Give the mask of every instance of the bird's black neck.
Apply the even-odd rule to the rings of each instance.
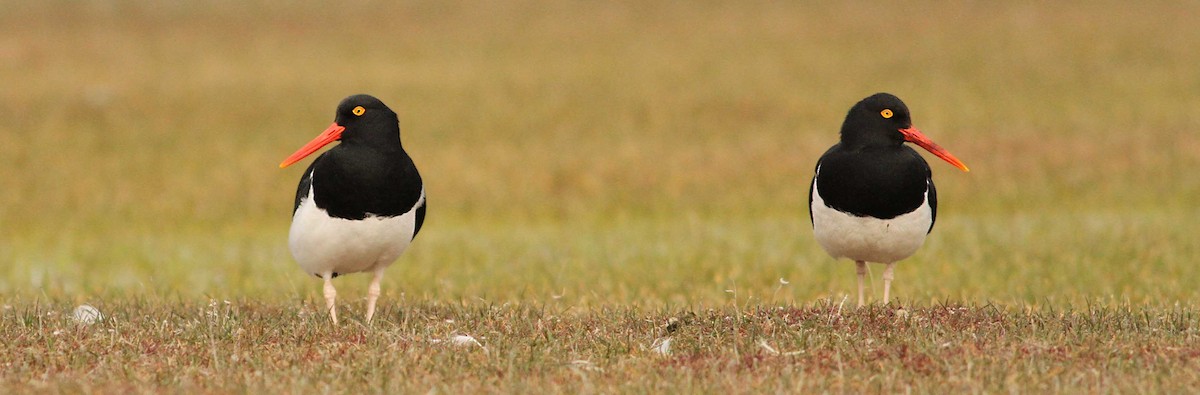
[[[379,152],[403,152],[403,147],[400,138],[400,131],[397,125],[390,127],[383,127],[384,130],[372,130],[371,133],[345,133],[342,138],[339,145],[354,150],[367,149]]]
[[[859,150],[869,148],[897,148],[904,144],[904,138],[902,134],[898,132],[892,133],[876,133],[863,132],[862,128],[847,122],[842,128],[840,142],[844,149],[855,150]]]
[[[361,219],[369,215],[386,216],[400,215],[411,209],[418,200],[422,189],[421,179],[410,157],[397,145],[370,146],[357,142],[353,144],[341,144],[322,155],[314,164],[314,192],[317,206],[328,211],[333,216],[350,219]]]

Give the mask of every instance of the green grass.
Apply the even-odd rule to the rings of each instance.
[[[1200,6],[1170,2],[818,4],[654,2],[549,2],[249,5],[238,2],[160,4],[149,2],[0,2],[0,228],[0,329],[3,333],[0,392],[164,391],[180,387],[201,392],[366,390],[633,391],[775,390],[925,392],[1006,390],[1193,392],[1200,271],[1195,221],[1200,214],[1200,79],[1200,31],[1193,27]],[[360,91],[378,96],[400,113],[404,142],[427,180],[430,214],[418,240],[385,277],[382,320],[370,329],[357,324],[368,277],[350,276],[337,281],[348,324],[332,328],[318,312],[320,283],[297,269],[285,247],[290,208],[300,166],[279,171],[276,163],[329,124],[339,99]],[[931,159],[942,203],[936,228],[922,251],[897,266],[895,292],[911,314],[895,326],[893,308],[834,310],[854,288],[853,266],[827,257],[812,240],[805,197],[815,160],[832,143],[848,106],[877,90],[895,93],[908,103],[918,127],[973,168],[968,174]],[[673,353],[664,359],[646,351],[668,317],[694,317],[673,336]],[[63,317],[81,303],[92,303],[109,317],[102,324],[77,328]],[[458,333],[480,337],[488,352],[430,343]],[[777,349],[805,353],[772,357],[758,339]],[[533,329],[553,315],[556,327]]]

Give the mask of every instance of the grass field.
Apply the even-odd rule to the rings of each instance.
[[[1200,168],[1200,4],[1176,2],[943,3],[635,2],[364,2],[283,4],[0,1],[0,274],[0,392],[427,392],[663,392],[861,392],[1195,392],[1200,389],[1198,332]],[[404,143],[426,179],[430,217],[414,245],[387,274],[378,323],[360,325],[368,276],[338,278],[342,325],[332,327],[320,310],[320,282],[299,271],[285,248],[293,192],[304,165],[278,170],[278,162],[329,124],[337,101],[355,92],[376,94],[400,114]],[[812,240],[805,197],[816,158],[831,145],[850,104],[880,90],[906,100],[917,126],[972,167],[969,174],[932,159],[941,204],[936,228],[922,250],[896,267],[898,305],[853,309],[854,265],[831,260]],[[86,302],[106,315],[94,325],[75,325],[70,311]]]

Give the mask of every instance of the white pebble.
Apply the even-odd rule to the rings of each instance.
[[[103,316],[99,310],[92,306],[85,304],[77,307],[74,311],[72,316],[73,320],[80,324],[89,325],[103,319]]]
[[[671,354],[671,347],[672,337],[664,337],[655,340],[651,347],[651,350],[660,355],[666,356]]]
[[[464,346],[475,345],[483,347],[481,343],[477,341],[474,337],[467,335],[456,335],[450,339],[451,344],[458,346]]]

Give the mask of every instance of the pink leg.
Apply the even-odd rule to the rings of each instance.
[[[887,263],[884,271],[882,275],[883,280],[884,284],[884,302],[886,305],[889,301],[890,291],[891,284],[894,278],[893,272],[895,263]]]
[[[327,309],[334,324],[338,323],[335,304],[336,290],[332,283],[332,272],[327,272],[323,275],[324,281],[324,296],[326,301]]]
[[[383,276],[384,269],[380,268],[374,272],[374,276],[368,288],[368,301],[366,319],[366,321],[369,325],[375,313],[377,299],[380,295],[380,283]]]
[[[866,261],[856,261],[857,282],[858,296],[858,307],[863,307],[865,304],[865,286],[864,284],[867,271]]]

